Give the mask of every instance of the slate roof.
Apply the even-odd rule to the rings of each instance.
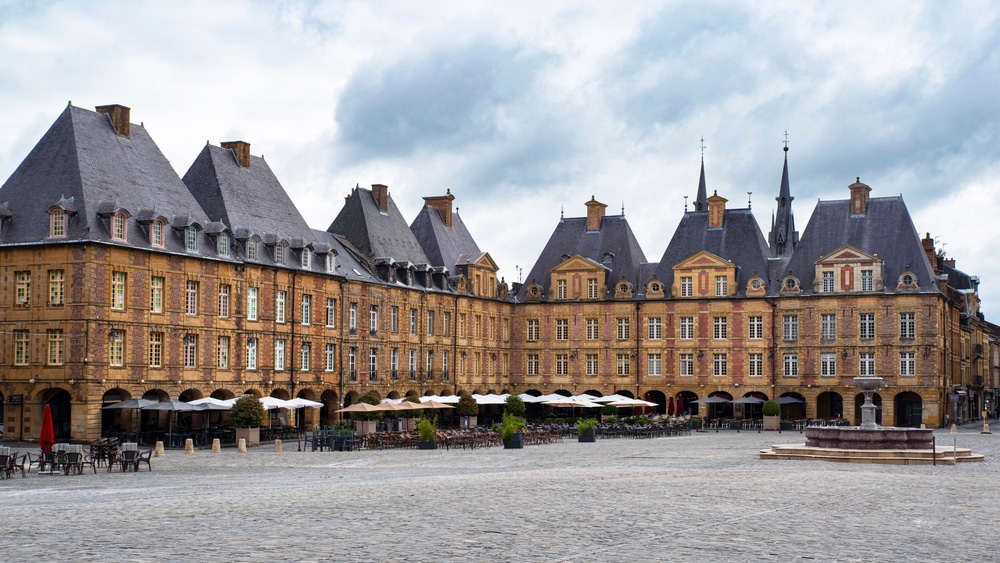
[[[162,216],[172,225],[176,217],[184,217],[187,222],[204,227],[208,222],[206,215],[142,125],[131,124],[129,137],[119,136],[107,115],[68,105],[0,189],[0,205],[6,201],[11,218],[3,237],[2,243],[47,243],[84,240],[130,245],[149,248],[148,233],[136,223],[140,219]],[[67,219],[65,238],[50,239],[47,210],[57,204],[76,213]],[[117,210],[128,210],[127,243],[111,240],[107,218],[98,213]],[[165,231],[165,251],[184,252],[184,235]]]
[[[726,209],[722,228],[708,228],[709,212],[692,211],[684,214],[660,261],[656,273],[657,279],[669,288],[673,283],[673,267],[700,251],[706,251],[738,265],[736,280],[737,296],[745,296],[746,282],[755,274],[766,281],[768,274],[768,258],[770,251],[757,222],[750,209]]]
[[[334,275],[342,276],[351,281],[362,281],[368,283],[379,284],[383,282],[373,271],[369,264],[357,256],[356,251],[352,249],[337,236],[325,231],[314,229],[312,233],[317,246],[327,248],[336,253],[336,270]]]
[[[811,293],[813,285],[815,272],[814,264],[818,259],[844,245],[848,245],[871,254],[877,254],[884,262],[884,280],[885,292],[892,293],[896,291],[896,280],[907,269],[915,274],[921,292],[937,292],[932,268],[902,197],[868,198],[867,212],[863,215],[851,215],[851,200],[823,201],[818,202],[795,251],[782,275],[787,275],[789,271],[799,280],[802,293]]]
[[[463,255],[481,255],[480,249],[471,235],[457,212],[452,212],[452,224],[450,228],[446,226],[439,210],[431,205],[424,205],[410,226],[410,229],[426,255],[432,266],[442,266],[446,268],[452,273],[456,272],[456,264],[460,263],[459,258]]]
[[[596,231],[587,231],[587,217],[565,218],[560,220],[518,292],[517,299],[523,301],[526,290],[532,283],[536,283],[543,288],[543,295],[547,295],[550,282],[550,270],[565,260],[567,256],[578,255],[592,260],[598,264],[604,264],[606,253],[614,257],[608,265],[610,274],[606,280],[610,295],[612,285],[623,279],[635,285],[639,284],[640,267],[647,261],[624,215],[602,217],[601,228]]]
[[[342,209],[326,231],[342,235],[371,259],[382,258],[390,258],[397,262],[410,262],[414,264],[430,264],[429,260],[390,196],[387,196],[387,213],[381,213],[371,190],[355,187]]]

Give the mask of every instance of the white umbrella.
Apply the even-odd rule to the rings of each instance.
[[[294,409],[299,407],[291,405],[289,401],[284,400],[274,397],[266,396],[268,397],[261,397],[260,401],[266,410],[270,410],[278,408],[289,409]]]
[[[599,408],[604,406],[599,403],[572,397],[563,397],[560,399],[554,399],[543,402],[543,404],[555,407],[569,407],[576,408],[574,407],[589,408]]]
[[[478,405],[498,405],[505,404],[508,394],[488,394],[484,395],[476,394],[472,395]]]
[[[212,397],[205,397],[205,398],[188,401],[188,404],[201,406],[204,405],[207,410],[231,410],[234,403],[232,403],[226,400],[217,399]]]
[[[612,395],[600,397],[593,399],[594,402],[605,403],[609,403],[617,401],[626,400],[631,400],[631,397],[629,397],[617,394]]]
[[[625,399],[607,403],[607,404],[612,406],[619,407],[634,407],[638,406],[649,407],[654,407],[658,405],[657,403],[647,401],[638,399]]]
[[[300,397],[289,400],[290,401],[285,402],[290,405],[295,405],[288,408],[301,408],[306,407],[315,408],[319,408],[323,407],[323,403],[310,400]]]

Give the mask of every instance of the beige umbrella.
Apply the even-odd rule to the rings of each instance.
[[[427,400],[429,401],[421,402],[418,408],[427,409],[451,409],[455,408],[454,406],[432,400]]]
[[[377,407],[378,409],[384,411],[404,411],[413,410],[421,407],[416,406],[409,402],[405,401],[398,403],[394,403],[387,401],[380,403]]]
[[[334,412],[342,413],[344,412],[355,413],[382,412],[385,410],[377,406],[366,403],[356,403],[341,409]]]

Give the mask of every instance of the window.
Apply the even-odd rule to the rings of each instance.
[[[311,295],[307,294],[303,294],[301,298],[301,325],[311,325]]]
[[[836,338],[836,314],[821,314],[821,338],[824,340],[832,340]]]
[[[377,381],[377,348],[370,348],[369,359],[369,381]]]
[[[150,241],[152,246],[160,248],[164,247],[164,223],[160,220],[156,220],[151,225],[151,230]]]
[[[597,318],[587,318],[586,321],[586,340],[599,340],[599,322]]]
[[[393,381],[398,379],[399,360],[399,352],[398,348],[391,348],[390,351],[390,377]]]
[[[325,272],[331,274],[335,273],[336,267],[335,256],[332,251],[325,255],[324,265],[325,267]]]
[[[369,312],[369,320],[370,334],[374,335],[377,334],[378,328],[378,309],[376,305],[370,305]]]
[[[218,307],[218,316],[221,318],[228,318],[230,313],[230,294],[231,286],[224,284],[219,286]]]
[[[442,380],[449,380],[449,351],[442,351]]]
[[[915,370],[915,352],[900,352],[900,376],[912,376],[916,375]]]
[[[715,296],[725,296],[728,294],[727,285],[727,276],[715,276]]]
[[[537,376],[539,373],[539,358],[538,354],[530,353],[532,354],[527,354],[526,369],[527,375],[532,376]]]
[[[54,209],[50,215],[50,237],[61,237],[65,236],[65,212],[61,209]]]
[[[30,304],[30,271],[17,271],[15,274],[16,294],[16,307],[28,307]]]
[[[447,337],[451,336],[451,312],[444,312],[442,315],[442,332],[443,336]],[[490,338],[495,338],[495,335],[493,331],[493,324],[491,318],[491,325]]]
[[[718,376],[726,376],[728,372],[727,354],[723,353],[713,354],[713,375]]]
[[[247,320],[254,321],[258,320],[258,288],[252,287],[247,288]]]
[[[109,336],[110,343],[109,346],[109,365],[113,367],[122,367],[124,363],[125,335],[125,330],[111,330]]]
[[[276,339],[274,342],[274,371],[283,371],[285,368],[285,341],[281,339]]]
[[[873,291],[873,270],[861,270],[861,291]]]
[[[658,340],[662,339],[662,327],[661,318],[657,317],[652,317],[648,319],[648,340]]]
[[[586,375],[591,376],[597,376],[599,373],[599,358],[598,354],[592,353],[588,353],[586,356]]]
[[[185,368],[197,368],[197,335],[189,334],[183,338],[183,364]]]
[[[900,313],[900,338],[907,339],[911,339],[915,338],[915,313],[909,312],[904,313]]]
[[[398,333],[398,324],[399,308],[396,306],[392,306],[390,310],[390,329],[392,333]]]
[[[358,348],[354,347],[349,348],[348,361],[348,379],[352,381],[357,381],[357,349]]]
[[[681,276],[681,297],[691,297],[693,294],[692,276]]]
[[[126,240],[126,216],[122,213],[119,212],[112,215],[111,220],[111,235],[112,239],[122,241]]]
[[[630,371],[630,358],[628,353],[617,353],[617,374],[620,376],[625,376],[629,375]]]
[[[349,308],[349,324],[348,328],[351,334],[356,333],[357,329],[357,303],[350,303]]]
[[[760,353],[750,353],[748,356],[748,377],[761,377],[763,374],[763,355]]]
[[[748,335],[748,339],[763,339],[763,316],[749,316]]]
[[[862,339],[873,339],[875,336],[875,317],[874,313],[861,313],[859,316],[859,337]]]
[[[539,319],[527,319],[526,336],[528,341],[539,341]]]
[[[679,371],[681,376],[694,376],[694,363],[693,354],[687,353],[680,354]]]
[[[310,368],[311,362],[311,343],[306,342],[302,344],[300,349],[299,368],[301,372],[308,372]]]
[[[257,370],[257,356],[258,342],[256,338],[248,338],[246,346],[246,370]]]
[[[187,251],[197,251],[198,247],[197,228],[190,226],[185,229],[185,247]]]
[[[230,242],[229,235],[224,232],[220,232],[217,238],[217,254],[221,256],[229,256]]]
[[[474,329],[473,334],[475,338],[480,338],[482,335],[482,315],[474,315]]]
[[[822,291],[827,293],[834,292],[834,272],[830,271],[823,271],[822,274]]]
[[[287,292],[283,290],[275,290],[275,322],[284,324],[286,316],[285,312],[286,308],[286,302]]]
[[[163,332],[151,332],[149,338],[149,367],[157,368],[162,367]]]
[[[275,245],[274,254],[274,258],[275,264],[284,265],[286,262],[286,243],[280,242]]]
[[[647,375],[652,376],[661,376],[661,354],[657,353],[651,353],[647,355]]]
[[[255,262],[258,258],[258,248],[259,242],[256,238],[252,238],[247,241],[246,246],[246,251],[247,259]]]
[[[587,284],[588,286],[588,299],[597,299],[598,295],[598,282],[596,278],[588,278]]]
[[[312,262],[312,251],[308,248],[302,248],[300,256],[300,265],[302,269],[310,269]]]
[[[568,374],[568,354],[560,353],[556,355],[556,375],[564,376]]]
[[[329,372],[333,372],[335,369],[335,344],[331,343],[327,343],[325,346],[324,357],[324,371]]]
[[[154,313],[163,313],[163,302],[164,278],[155,276],[151,278],[150,291],[150,311]]]
[[[568,319],[556,319],[556,340],[568,340]]]
[[[783,339],[787,341],[794,341],[798,339],[798,320],[797,315],[783,315]]]
[[[786,377],[798,377],[798,361],[797,354],[793,353],[784,354],[784,370],[783,375]]]
[[[65,283],[65,274],[64,270],[49,270],[49,297],[48,304],[54,306],[64,305]]]
[[[618,317],[617,320],[617,338],[620,340],[626,340],[630,338],[630,319],[626,317]]]
[[[229,356],[230,336],[219,336],[217,340],[217,369],[229,369]]]
[[[871,376],[875,375],[875,354],[870,352],[859,353],[859,376]]]
[[[714,339],[728,339],[727,322],[727,317],[713,317],[713,335]]]
[[[22,331],[14,331],[14,365],[19,366],[25,366],[29,364],[30,352],[30,335],[28,331]]]
[[[433,378],[433,359],[434,351],[427,351],[425,358],[425,377],[429,380]]]
[[[567,284],[566,280],[557,280],[557,299],[564,300],[567,298]]]
[[[694,317],[680,317],[680,339],[689,340],[694,338]]]
[[[820,372],[821,376],[836,376],[836,354],[832,353],[822,353],[820,356]]]
[[[409,353],[408,363],[409,379],[414,381],[416,378],[416,363],[417,365],[416,350],[410,350]]]
[[[333,298],[326,298],[326,327],[335,327],[336,311],[336,300]]]
[[[410,309],[409,322],[409,328],[410,334],[415,335],[417,334],[417,309]]]
[[[185,311],[187,315],[197,315],[198,305],[198,282],[190,280],[186,282],[185,307]]]
[[[434,311],[427,311],[427,321],[426,332],[427,336],[434,336],[434,326],[435,322],[434,315],[435,317]]]

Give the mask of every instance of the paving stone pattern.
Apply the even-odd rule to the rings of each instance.
[[[153,472],[47,476],[37,474],[0,481],[0,500],[3,510],[0,550],[4,560],[151,561],[740,561],[810,559],[824,561],[986,561],[998,558],[995,531],[1000,521],[1000,435],[983,435],[968,427],[956,435],[958,445],[986,455],[986,462],[943,467],[858,465],[803,461],[763,461],[757,451],[772,444],[804,442],[800,433],[715,432],[649,440],[602,440],[586,445],[574,441],[515,450],[495,448],[445,451],[394,450],[351,452],[298,452],[293,441],[279,454],[266,445],[245,453],[168,450],[166,457],[153,459]],[[953,437],[945,431],[937,431],[938,445],[951,445]]]

